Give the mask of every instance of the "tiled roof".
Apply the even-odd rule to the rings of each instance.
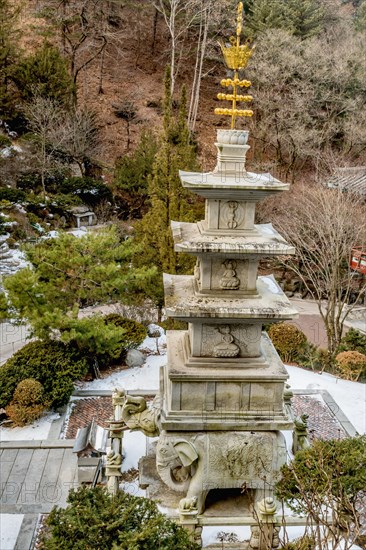
[[[351,192],[366,196],[366,166],[360,167],[339,168],[332,177],[326,184],[327,187],[332,188],[337,188],[349,192]]]

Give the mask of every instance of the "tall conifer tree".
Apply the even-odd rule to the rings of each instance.
[[[11,110],[14,99],[14,93],[9,87],[13,73],[14,65],[17,55],[16,42],[19,36],[19,31],[17,27],[17,22],[19,14],[19,8],[7,0],[0,0],[0,116],[6,118]]]
[[[301,38],[306,38],[320,33],[323,27],[325,12],[324,5],[318,0],[256,0],[251,7],[248,22],[248,26],[251,33],[255,35],[270,28],[281,28]]]
[[[175,273],[186,273],[192,270],[193,263],[192,258],[174,253],[174,245],[170,225],[171,220],[188,221],[193,221],[200,213],[202,206],[193,195],[182,187],[179,177],[179,170],[193,170],[197,168],[195,148],[190,139],[186,118],[186,93],[184,87],[181,94],[179,116],[174,118],[171,93],[171,82],[170,67],[166,71],[165,86],[163,131],[153,167],[153,173],[149,180],[148,188],[151,204],[150,210],[137,225],[135,239],[137,250],[134,262],[138,265],[155,265],[158,269],[158,276],[152,288],[145,289],[148,295],[161,307],[163,300],[162,272]]]

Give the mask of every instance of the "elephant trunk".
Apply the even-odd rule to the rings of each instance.
[[[147,407],[146,400],[142,397],[138,396],[134,396],[126,395],[125,402],[122,409],[122,419],[127,425],[133,415],[143,412]]]

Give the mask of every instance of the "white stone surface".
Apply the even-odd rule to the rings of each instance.
[[[194,280],[192,276],[164,274],[166,316],[191,321],[197,319],[215,319],[219,322],[239,319],[244,320],[263,319],[265,323],[271,320],[282,320],[291,319],[297,317],[297,312],[272,276],[259,277],[257,281],[257,288],[258,298],[249,296],[245,298],[227,298],[211,296],[201,296],[195,292]]]
[[[21,526],[25,514],[0,514],[0,546],[1,550],[14,550],[16,542]]]

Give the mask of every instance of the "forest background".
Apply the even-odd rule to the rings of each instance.
[[[177,169],[212,169],[215,162],[215,129],[227,125],[225,118],[213,115],[222,78],[229,75],[224,67],[218,41],[227,42],[235,28],[236,0],[111,0],[40,0],[34,1],[0,0],[0,90],[1,130],[0,229],[9,248],[28,242],[27,258],[33,265],[32,273],[23,271],[4,282],[8,297],[0,296],[5,317],[11,313],[32,323],[35,334],[43,337],[67,330],[74,334],[78,308],[105,301],[106,289],[84,261],[91,249],[101,250],[104,238],[113,242],[100,261],[102,270],[115,273],[116,266],[122,267],[120,281],[109,294],[114,300],[135,301],[148,298],[161,310],[163,303],[161,272],[186,273],[193,268],[191,259],[174,253],[169,225],[171,220],[193,221],[202,217],[202,203],[182,190]],[[349,303],[357,304],[364,290],[362,285],[355,286],[346,264],[352,245],[365,243],[365,206],[360,199],[325,190],[322,186],[339,168],[364,166],[366,152],[366,0],[248,0],[244,2],[244,37],[255,45],[255,51],[244,76],[253,82],[253,117],[238,124],[250,130],[249,170],[270,173],[293,183],[290,195],[260,205],[257,222],[274,222],[299,251],[292,268],[301,279],[302,288],[316,299],[326,325],[329,351],[333,358],[341,339],[343,323]],[[85,250],[74,250],[67,239],[57,258],[68,258],[65,265],[45,261],[51,247],[39,242],[36,253],[28,244],[52,229],[67,229],[72,225],[74,208],[84,205],[94,210],[99,222],[113,222],[118,229],[93,243],[85,241]],[[44,296],[55,296],[60,286],[67,297],[54,310]],[[263,263],[260,270],[273,270],[273,264]],[[44,273],[45,266],[53,263],[53,273]],[[98,292],[85,291],[93,281]],[[73,285],[85,292],[73,293]],[[80,333],[87,332],[84,322]]]

